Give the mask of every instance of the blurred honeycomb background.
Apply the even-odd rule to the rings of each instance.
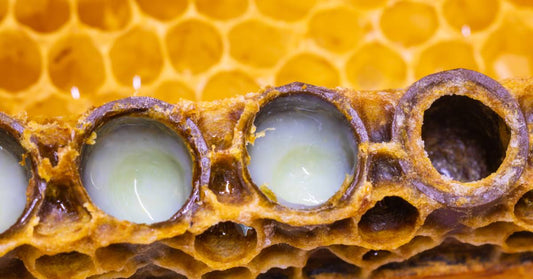
[[[343,86],[358,89],[380,89],[404,87],[427,74],[451,68],[462,67],[479,71],[499,80],[511,77],[533,76],[533,0],[439,0],[435,1],[385,0],[147,0],[0,0],[0,110],[12,114],[27,111],[29,116],[64,116],[80,114],[90,107],[112,100],[133,95],[151,96],[170,102],[183,98],[198,101],[209,101],[254,91],[269,85],[281,85],[295,80],[329,87]]]

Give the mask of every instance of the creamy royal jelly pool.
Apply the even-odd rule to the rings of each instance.
[[[26,194],[29,178],[25,168],[20,163],[22,150],[15,141],[16,140],[9,138],[11,137],[3,132],[0,133],[0,137],[3,137],[0,143],[0,233],[3,232],[13,225],[22,214],[26,204]]]
[[[253,182],[258,186],[267,186],[276,196],[278,203],[291,207],[310,207],[319,205],[325,202],[338,191],[347,177],[353,175],[357,160],[357,145],[352,130],[344,116],[331,104],[311,95],[294,95],[276,99],[262,108],[254,123],[258,136],[254,143],[248,145],[248,151],[250,158],[248,169]]]
[[[126,117],[121,117],[105,124],[102,128],[98,129],[96,143],[92,146],[88,146],[84,159],[84,164],[82,169],[83,183],[91,199],[99,208],[118,219],[127,220],[137,223],[154,223],[164,221],[173,216],[184,204],[190,195],[192,188],[192,158],[182,139],[169,128],[156,121],[144,118]]]

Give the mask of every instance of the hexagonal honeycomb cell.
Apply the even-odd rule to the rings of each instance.
[[[363,46],[350,57],[346,64],[346,76],[353,86],[363,89],[393,88],[397,87],[404,83],[407,76],[407,65],[399,54],[393,50],[382,44],[374,42]]]
[[[82,0],[76,1],[77,9],[77,14],[81,22],[89,26],[105,31],[115,31],[124,28],[129,23],[131,16],[131,7],[128,0],[113,0],[109,1],[101,0]]]
[[[166,35],[166,46],[170,62],[176,71],[186,74],[199,74],[204,72],[216,64],[221,59],[223,48],[221,36],[211,23],[198,20],[192,19],[180,23],[169,29]]]
[[[360,19],[361,17],[356,10],[345,7],[339,7],[320,11],[314,14],[309,21],[308,31],[310,37],[314,40],[316,44],[330,51],[342,53],[354,49],[362,38],[364,33]],[[330,27],[335,26],[335,28]]]
[[[495,17],[497,16],[500,5],[499,1],[495,0],[489,1],[475,1],[453,0],[447,0],[443,5],[443,13],[448,23],[458,30],[460,30],[466,26],[473,32],[485,29],[494,22]]]
[[[289,21],[295,21],[304,18],[314,6],[317,2],[314,0],[309,1],[301,0],[292,0],[288,1],[274,0],[256,0],[255,2],[256,6],[261,13],[267,16],[278,20]]]
[[[220,99],[224,97],[231,97],[240,95],[244,92],[254,92],[260,89],[259,87],[253,78],[244,72],[239,70],[234,70],[230,71],[222,71],[218,72],[213,76],[208,79],[202,92],[201,99],[206,101],[210,101]]]
[[[42,66],[42,53],[36,41],[30,37],[27,33],[13,30],[5,30],[1,32],[0,41],[0,45],[3,50],[0,56],[0,88],[12,92],[17,92],[28,88],[36,83],[41,76],[43,71]]]
[[[269,24],[256,20],[248,20],[240,23],[232,28],[228,34],[229,46],[231,56],[240,63],[254,67],[272,67],[277,64],[282,57],[288,52],[289,41],[291,33],[286,28],[285,30]]]
[[[198,12],[214,19],[221,20],[228,20],[239,17],[248,9],[249,5],[248,1],[244,0],[226,0],[213,2],[208,0],[199,0],[194,2],[198,11]]]
[[[411,1],[400,1],[388,7],[384,10],[380,20],[381,29],[386,37],[392,41],[407,47],[418,45],[428,40],[436,31],[439,25],[437,12],[434,7],[428,4]]]
[[[28,201],[22,215],[15,214],[0,237],[0,278],[17,278],[419,278],[438,275],[444,278],[524,278],[533,266],[533,214],[531,177],[528,139],[532,123],[533,29],[533,3],[529,0],[452,0],[430,1],[404,0],[289,0],[174,0],[0,0],[0,113],[0,135],[9,134],[25,152],[25,170],[31,177],[26,193]],[[80,154],[84,146],[99,142],[98,128],[118,116],[145,117],[161,123],[181,136],[194,159],[192,190],[182,207],[167,221],[149,224],[118,220],[94,204],[81,182]],[[255,131],[254,118],[265,104],[285,94],[314,94],[344,113],[358,144],[357,167],[318,206],[305,210],[280,204],[282,195],[265,185],[257,185],[248,171],[250,157],[246,150],[270,131]],[[458,70],[437,84],[433,73],[462,67],[486,74],[486,78]],[[135,188],[132,197],[143,202],[146,191]],[[304,168],[297,173],[301,176],[314,169]],[[12,145],[1,147],[10,152]]]
[[[421,53],[416,66],[415,67],[415,76],[420,78],[429,74],[447,69],[451,69],[463,66],[469,69],[477,70],[478,66],[475,58],[473,49],[471,45],[465,42],[459,41],[442,41],[430,46]]]
[[[54,32],[62,26],[69,20],[71,13],[69,4],[66,0],[46,1],[34,1],[30,0],[28,1],[17,1],[15,4],[15,17],[20,24],[27,26],[38,32],[46,33],[50,33]]]
[[[188,5],[188,1],[182,0],[174,1],[170,0],[158,0],[154,1],[146,0],[135,0],[140,10],[149,16],[163,21],[168,21],[180,16],[180,15],[186,11]]]
[[[114,75],[117,80],[124,85],[128,85],[132,84],[135,77],[139,78],[141,83],[150,84],[159,76],[163,66],[163,59],[161,51],[161,46],[158,36],[152,31],[140,27],[131,30],[115,40],[115,41],[109,52],[110,59]]]
[[[93,41],[89,36],[82,34],[72,34],[60,39],[52,47],[48,56],[48,71],[51,81],[57,88],[70,93],[72,87],[76,87],[81,92],[90,94],[98,90],[103,84],[107,76],[105,69],[103,56]]]
[[[296,80],[305,80],[314,84],[327,87],[334,87],[340,85],[340,75],[336,68],[327,60],[325,58],[309,53],[302,53],[290,58],[280,69],[276,75],[276,85],[281,85],[289,83]]]

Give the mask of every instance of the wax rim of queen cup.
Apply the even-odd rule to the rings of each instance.
[[[348,120],[334,105],[319,97],[309,94],[293,94],[277,97],[264,105],[254,119],[254,125],[256,130],[254,142],[247,145],[249,158],[248,171],[253,182],[267,196],[283,206],[296,209],[306,209],[320,206],[326,202],[354,178],[358,162],[358,142]]]
[[[3,130],[0,133],[0,233],[5,231],[15,224],[24,211],[26,204],[26,191],[30,177],[30,173],[27,167],[20,164],[24,152],[22,148],[13,137]]]
[[[193,163],[191,154],[182,137],[164,124],[152,119],[143,117],[123,116],[109,121],[96,130],[97,139],[94,145],[87,146],[83,153],[82,168],[82,178],[84,186],[92,201],[105,212],[121,220],[126,220],[136,223],[146,223],[150,224],[166,221],[176,214],[186,202],[192,191]]]

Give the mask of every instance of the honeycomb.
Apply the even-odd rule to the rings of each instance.
[[[9,114],[25,113],[36,116],[58,116],[79,115],[91,107],[113,100],[134,95],[154,97],[173,104],[182,98],[194,101],[209,101],[257,91],[267,86],[278,86],[296,81],[332,88],[338,86],[363,90],[377,90],[389,88],[403,88],[426,75],[448,69],[465,68],[479,71],[499,80],[533,75],[533,3],[529,0],[448,0],[426,1],[402,0],[335,0],[331,1],[309,0],[153,0],[1,0],[0,5],[0,109]]]
[[[533,62],[533,2],[529,0],[375,0],[291,1],[273,0],[0,0],[0,112],[0,128],[19,142],[28,155],[22,162],[33,176],[28,187],[25,212],[12,227],[0,235],[0,278],[417,278],[499,278],[528,277],[533,264],[533,188],[529,183],[529,147],[525,138],[530,128]],[[252,136],[251,121],[267,101],[290,93],[320,96],[357,122],[350,122],[359,141],[360,159],[353,185],[346,185],[321,207],[298,211],[281,205],[248,177],[245,143]],[[149,225],[115,219],[93,204],[81,182],[79,168],[84,146],[91,143],[99,125],[115,117],[129,114],[153,119],[172,126],[189,141],[196,159],[195,172],[210,175],[195,176],[195,187],[186,205],[168,221]],[[457,81],[435,88],[415,81],[441,71],[456,68],[474,69],[500,81],[511,97],[486,78],[454,79],[471,74],[439,74],[440,79]],[[446,89],[469,100],[426,97],[421,104],[411,100],[416,87],[440,97]],[[454,141],[466,128],[491,139],[486,143],[475,137],[459,148]],[[480,124],[453,128],[446,119]],[[455,113],[471,110],[483,115],[489,122],[482,122],[473,115]],[[518,110],[524,114],[527,128],[514,121]],[[456,182],[445,181],[434,169],[456,178]],[[467,160],[457,167],[447,165],[447,160]],[[469,99],[474,99],[494,110],[492,114]],[[427,151],[417,146],[418,138],[427,143]],[[405,156],[424,159],[414,163]]]
[[[184,99],[174,104],[148,97],[131,97],[107,103],[71,120],[16,118],[1,114],[0,122],[5,138],[11,136],[23,151],[22,163],[30,174],[26,206],[16,223],[0,235],[0,273],[2,278],[424,278],[437,275],[441,278],[497,278],[526,277],[533,266],[533,195],[530,140],[533,79],[508,79],[501,84],[476,71],[457,69],[426,76],[405,90],[363,91],[324,88],[298,82],[232,98],[210,102],[192,102]],[[183,138],[193,159],[192,189],[182,207],[169,218],[155,223],[133,222],[115,217],[96,205],[84,179],[86,151],[106,136],[102,129],[108,123],[131,124],[132,119],[148,119],[170,128]],[[311,109],[313,103],[324,102],[345,117],[357,146],[355,169],[328,200],[316,206],[299,208],[280,203],[276,195],[256,184],[249,170],[250,155],[248,145],[265,135],[254,128],[258,115],[271,114],[289,97],[312,105],[296,109]]]

